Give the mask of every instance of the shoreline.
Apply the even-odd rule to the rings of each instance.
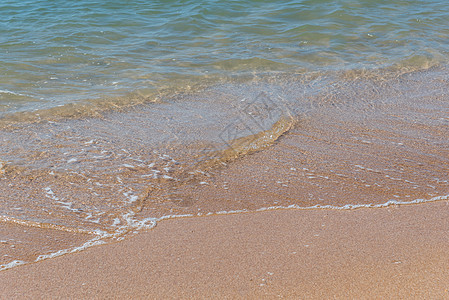
[[[365,208],[353,210],[297,210],[293,209],[164,220],[155,228],[124,241],[90,248],[84,251],[14,268],[0,273],[1,298],[67,298],[71,297],[98,298],[152,297],[171,298],[208,298],[212,297],[229,298],[299,298],[396,297],[409,298],[449,296],[449,200],[430,203],[382,208]]]
[[[0,299],[106,298],[133,299],[373,299],[449,299],[449,29],[449,12],[441,8],[441,1],[384,3],[310,2],[275,3],[260,1],[157,3],[153,2],[115,3],[83,0],[70,4],[34,1],[1,4],[4,39],[0,46],[0,69],[4,72],[0,87]]]
[[[243,84],[227,83],[175,95],[161,102],[108,113],[102,116],[68,119],[58,123],[53,122],[25,123],[11,131],[0,130],[2,157],[6,162],[0,182],[3,192],[0,208],[3,220],[29,224],[32,228],[4,229],[0,246],[0,270],[12,261],[34,262],[40,256],[74,249],[87,242],[85,232],[105,237],[112,233],[117,237],[142,226],[140,221],[179,215],[191,215],[238,211],[252,211],[268,207],[338,207],[347,208],[427,201],[448,193],[447,134],[449,127],[447,116],[447,69],[409,73],[385,82],[378,72],[362,74],[346,74],[348,78],[328,76],[305,82],[293,76],[262,78]],[[50,233],[45,228],[66,226]]]

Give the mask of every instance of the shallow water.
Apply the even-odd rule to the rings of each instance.
[[[448,53],[449,5],[443,1],[288,1],[281,3],[264,1],[128,1],[125,6],[121,1],[47,1],[31,0],[25,1],[7,0],[0,3],[0,114],[54,107],[70,103],[100,99],[130,101],[133,93],[154,98],[161,89],[168,87],[181,87],[201,81],[219,81],[230,76],[251,75],[268,71],[285,71],[304,72],[313,70],[377,68],[397,65],[406,66],[428,66],[446,60]]]
[[[2,108],[0,123],[0,269],[80,250],[93,245],[124,238],[170,217],[265,209],[277,207],[350,209],[356,207],[379,207],[401,203],[416,203],[446,199],[448,194],[449,73],[447,65],[447,4],[436,1],[356,1],[293,1],[278,5],[268,1],[180,2],[133,1],[125,6],[118,2],[79,1],[75,3],[35,1],[2,1],[0,27],[0,104]]]

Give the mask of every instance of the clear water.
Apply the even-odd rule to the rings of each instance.
[[[5,0],[0,2],[0,271],[14,266],[84,249],[93,245],[124,238],[171,216],[212,214],[224,211],[246,211],[280,207],[344,209],[358,207],[383,207],[397,203],[419,203],[448,199],[449,115],[449,3],[442,1],[208,1],[73,1]]]
[[[0,113],[4,114],[53,107],[83,100],[114,97],[125,97],[136,92],[145,96],[152,95],[155,90],[189,81],[211,78],[215,80],[225,77],[273,71],[287,71],[302,72],[314,70],[375,68],[399,65],[427,66],[447,60],[449,49],[447,41],[449,37],[449,4],[445,1],[324,1],[320,0],[302,1],[173,1],[95,1],[87,0],[73,1],[5,0],[0,2]]]

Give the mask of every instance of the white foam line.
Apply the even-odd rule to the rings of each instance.
[[[98,245],[105,244],[105,242],[97,237],[84,243],[84,244],[78,247],[60,250],[56,252],[45,255],[41,255],[33,262],[38,262],[47,259],[52,258],[66,254],[71,253],[78,252],[84,250],[93,246]]]
[[[27,95],[23,94],[15,92],[14,92],[7,90],[1,90],[0,88],[0,93],[9,94],[21,96],[26,96],[30,97]]]
[[[253,212],[260,212],[264,211],[288,209],[307,210],[315,210],[319,209],[328,210],[351,210],[363,208],[383,208],[388,207],[394,205],[409,205],[440,201],[445,200],[449,200],[449,194],[444,196],[440,196],[434,197],[430,199],[418,199],[410,201],[404,201],[390,200],[384,203],[378,204],[347,204],[342,206],[326,205],[318,205],[305,207],[294,204],[287,206],[277,206],[265,207],[254,210],[246,210],[248,209],[226,211],[210,212],[204,215],[201,213],[195,214],[173,215],[169,215],[163,216],[159,218],[155,218],[154,221],[162,221],[162,220],[179,218],[201,216],[221,215],[242,213]]]
[[[155,221],[160,221],[164,220],[169,219],[181,218],[192,217],[200,215],[200,214],[195,215],[193,214],[185,214],[181,215],[166,215],[159,218],[155,219]]]
[[[13,260],[15,261],[12,261],[6,264],[0,265],[0,271],[6,270],[20,265],[26,264],[28,262],[17,260]]]
[[[118,228],[118,230],[114,233],[107,233],[99,231],[94,232],[97,236],[78,247],[60,250],[56,252],[44,255],[40,255],[34,262],[40,261],[71,253],[82,251],[93,246],[104,244],[106,243],[103,239],[112,238],[118,240],[123,239],[123,235],[132,230],[135,232],[142,229],[150,229],[156,227],[158,221],[169,219],[181,218],[199,216],[203,216],[203,213],[194,214],[172,215],[167,215],[157,218],[146,218],[142,220],[137,220],[133,218],[137,213],[130,211],[122,216],[127,224]],[[390,200],[384,203],[378,204],[348,204],[343,206],[325,205],[318,205],[306,207],[302,207],[295,204],[287,206],[274,206],[257,209],[256,212],[285,209],[311,210],[318,209],[341,210],[350,210],[362,208],[383,208],[395,205],[408,205],[417,204],[440,201],[449,199],[449,195],[439,196],[428,199],[418,199],[410,201],[404,201]],[[23,261],[16,260],[4,265],[0,265],[0,271],[8,269],[28,263]],[[249,210],[243,209],[244,210],[221,211],[213,213],[208,213],[204,216],[215,215],[223,215],[249,212]],[[4,216],[0,216],[0,221],[9,218]]]
[[[148,218],[138,221],[132,218],[135,214],[134,212],[129,212],[123,216],[126,221],[128,226],[124,226],[119,229],[122,229],[114,233],[95,232],[98,236],[86,242],[82,245],[78,247],[63,249],[53,253],[38,256],[34,262],[37,262],[71,253],[79,252],[91,247],[98,245],[105,244],[104,239],[109,238],[118,238],[122,235],[127,231],[131,229],[137,230],[145,228],[148,229],[152,228],[156,226],[156,218]],[[12,268],[21,265],[26,264],[29,262],[19,261],[13,261],[8,264],[0,265],[0,271]]]
[[[283,209],[313,210],[316,209],[341,210],[351,210],[363,208],[383,208],[388,207],[394,205],[409,205],[440,201],[445,200],[449,200],[449,195],[444,196],[440,196],[434,197],[430,199],[418,199],[410,201],[404,201],[390,200],[384,203],[378,204],[347,204],[343,206],[325,205],[318,205],[306,207],[300,206],[295,204],[287,206],[276,206],[260,208],[254,211],[256,212]],[[226,214],[230,214],[250,212],[244,209],[243,210],[221,211],[214,213],[209,213],[205,215],[210,215],[219,214],[219,215]]]
[[[61,225],[56,225],[52,224],[35,222],[36,221],[23,220],[16,218],[3,215],[0,215],[0,222],[12,223],[14,224],[31,227],[38,228],[56,230],[67,232],[86,234],[93,234],[101,237],[105,235],[105,232],[104,232],[100,230],[88,230],[76,228],[72,228]]]

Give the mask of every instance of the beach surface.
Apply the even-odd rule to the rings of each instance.
[[[86,1],[7,1],[0,1],[0,113],[0,299],[97,298],[178,298],[185,299],[338,298],[449,299],[449,178],[449,9],[442,9],[442,1],[365,1],[356,5],[348,1],[181,1]]]
[[[166,220],[159,223],[157,227],[125,241],[91,248],[85,251],[14,268],[0,273],[1,299],[22,298],[197,298],[293,298],[298,299],[309,298],[394,298],[410,299],[427,298],[440,299],[449,297],[449,201],[441,201],[432,203],[349,210],[279,210]]]

